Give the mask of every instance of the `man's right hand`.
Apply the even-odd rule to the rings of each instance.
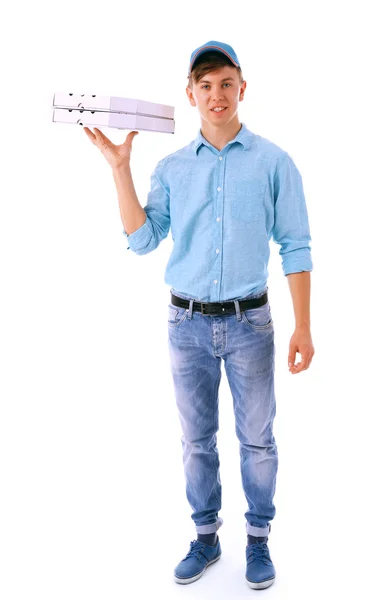
[[[135,135],[139,133],[138,131],[133,131],[129,132],[124,143],[120,145],[115,145],[97,128],[93,128],[95,133],[94,135],[88,127],[82,127],[91,141],[102,153],[105,157],[113,170],[122,166],[129,165],[132,146],[132,141]]]

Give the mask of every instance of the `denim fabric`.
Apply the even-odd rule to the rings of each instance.
[[[218,514],[221,508],[221,484],[219,468],[219,456],[216,444],[216,433],[219,427],[218,414],[218,393],[221,377],[221,359],[224,360],[226,373],[232,394],[237,436],[239,440],[241,479],[248,506],[245,516],[248,533],[261,536],[268,535],[275,512],[273,501],[278,463],[277,449],[273,433],[273,422],[276,410],[274,387],[274,364],[275,360],[274,329],[269,302],[260,307],[240,311],[239,300],[233,300],[236,314],[220,316],[203,315],[192,309],[193,301],[188,309],[175,306],[170,302],[168,306],[168,346],[177,407],[182,430],[182,447],[187,499],[193,511],[191,516],[199,533],[210,533],[216,531],[223,522]],[[260,296],[269,288],[265,287],[260,293],[249,295],[248,299]],[[178,293],[180,297],[194,301],[188,294]]]
[[[145,208],[146,222],[129,236],[122,227],[130,249],[140,256],[153,251],[168,234],[170,229],[174,243],[164,276],[165,282],[176,290],[207,302],[222,302],[232,298],[242,298],[266,288],[268,278],[269,242],[271,238],[279,245],[284,275],[291,273],[312,270],[309,223],[301,176],[291,157],[283,150],[267,139],[253,133],[242,123],[239,133],[219,151],[204,138],[200,130],[196,139],[183,148],[159,161],[151,177],[151,187]]]

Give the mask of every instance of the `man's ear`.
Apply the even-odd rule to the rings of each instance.
[[[240,88],[239,97],[239,101],[242,101],[244,97],[244,94],[247,83],[248,82],[244,81],[243,82]]]
[[[194,98],[193,93],[190,87],[188,85],[186,88],[186,92],[191,105],[194,106],[196,106],[196,103]]]

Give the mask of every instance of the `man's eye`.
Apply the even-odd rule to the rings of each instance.
[[[202,87],[201,85],[202,89],[208,87],[208,84],[204,84]],[[225,83],[222,85],[226,85],[230,86],[232,84],[226,83]]]

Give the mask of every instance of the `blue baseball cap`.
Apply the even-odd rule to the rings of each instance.
[[[217,51],[227,56],[236,67],[240,67],[239,61],[234,50],[230,45],[220,42],[212,40],[194,50],[191,55],[189,66],[188,75],[190,75],[194,63],[197,58],[204,53],[210,51]]]

